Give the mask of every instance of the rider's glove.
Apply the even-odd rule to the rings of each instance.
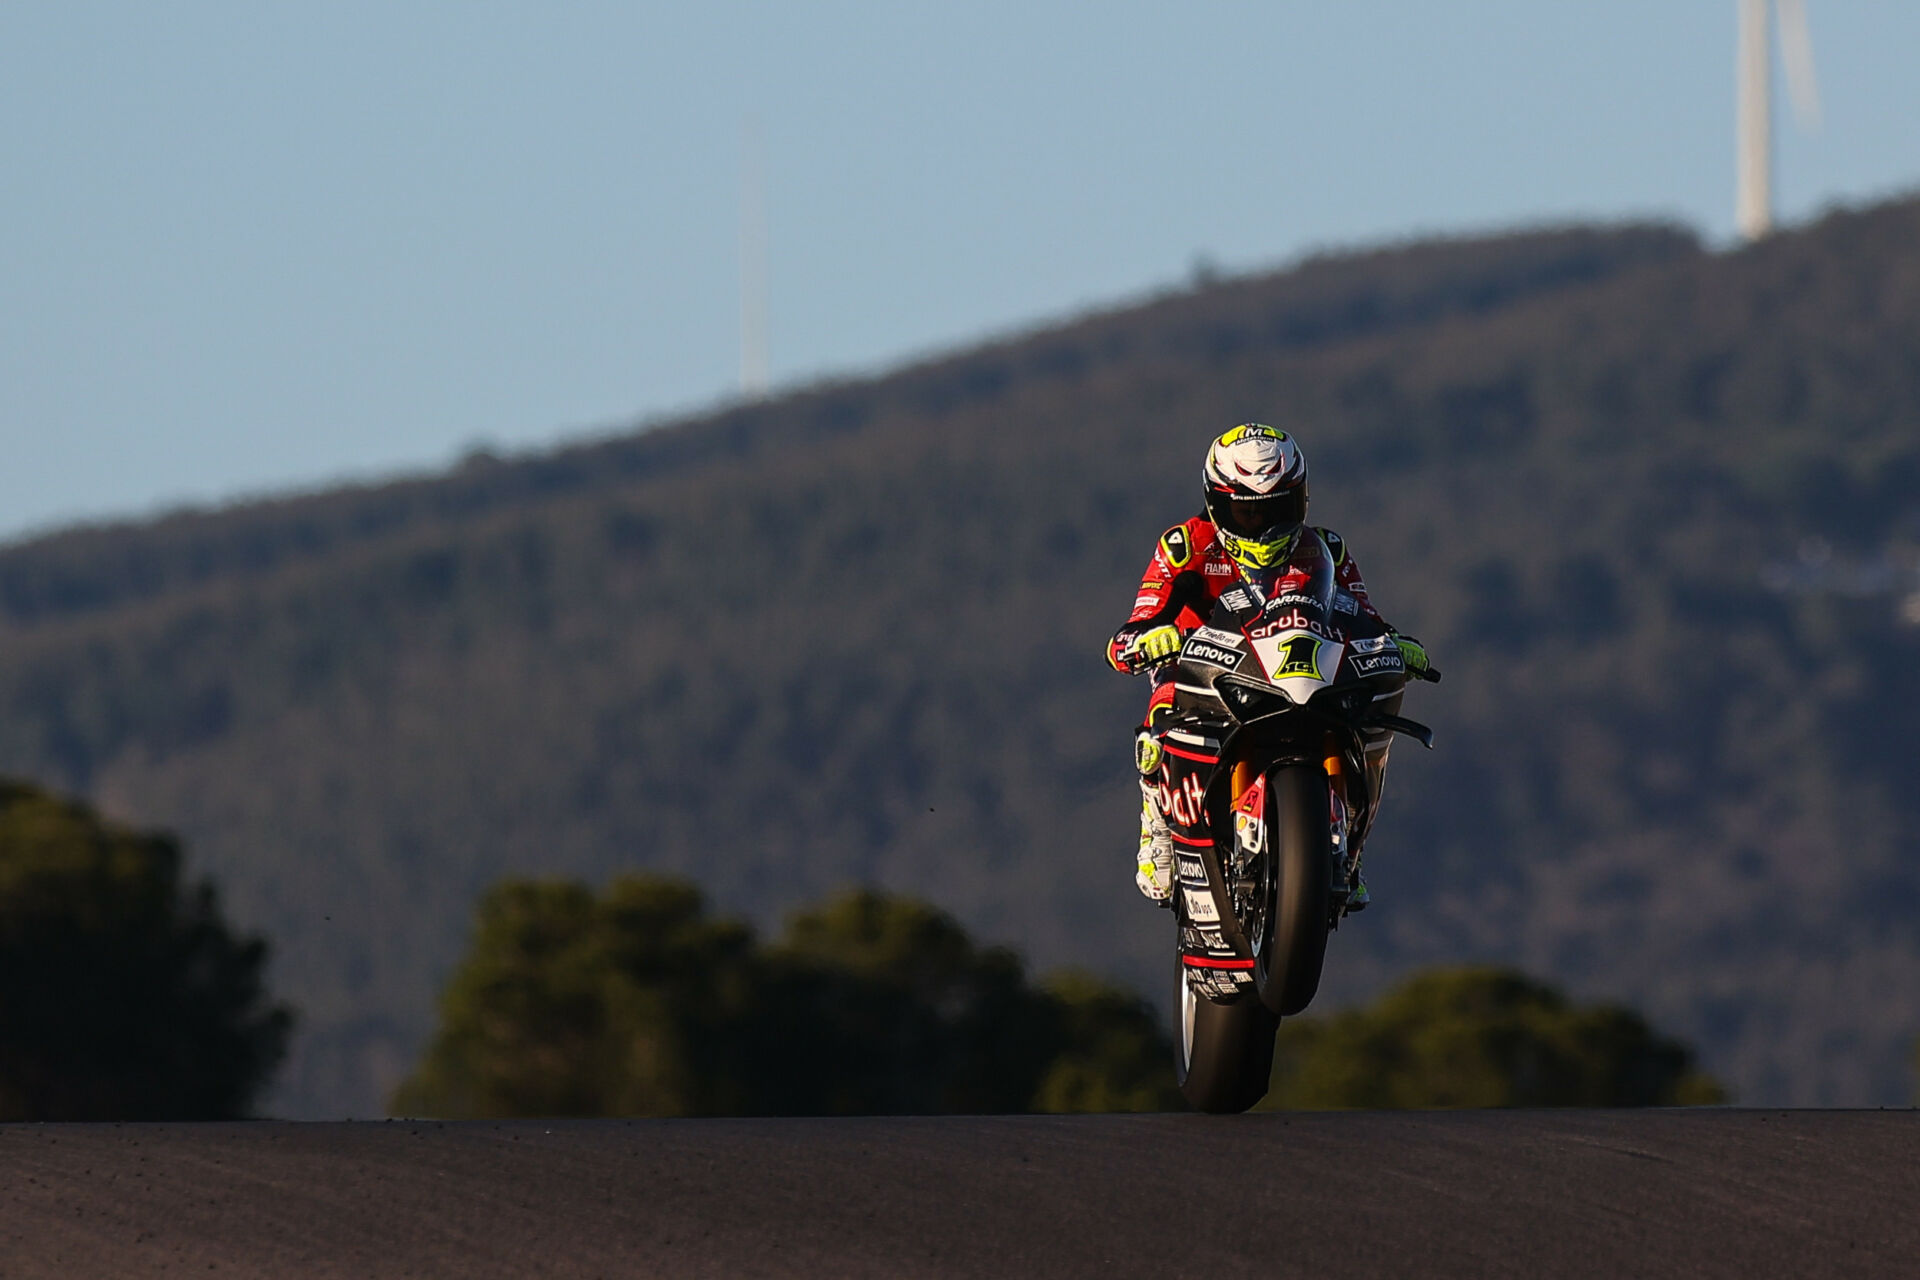
[[[1177,628],[1171,625],[1161,625],[1150,628],[1135,638],[1128,654],[1129,660],[1136,664],[1152,664],[1163,660],[1178,652],[1183,643],[1181,635]]]
[[[1421,677],[1427,673],[1431,664],[1423,645],[1414,638],[1394,632],[1392,638],[1400,652],[1405,669],[1410,676]]]

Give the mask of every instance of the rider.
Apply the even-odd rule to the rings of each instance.
[[[1162,757],[1161,732],[1174,704],[1174,664],[1168,660],[1180,650],[1186,633],[1206,623],[1217,597],[1240,581],[1240,569],[1266,569],[1285,563],[1304,524],[1308,504],[1307,464],[1296,442],[1285,431],[1252,422],[1223,433],[1209,448],[1203,470],[1205,505],[1201,513],[1165,531],[1146,570],[1129,619],[1108,642],[1108,662],[1122,673],[1156,672],[1146,718],[1136,737],[1136,761],[1141,776],[1142,810],[1137,882],[1142,894],[1164,906],[1171,899],[1173,844],[1152,784]],[[1334,558],[1337,589],[1351,597],[1357,612],[1383,627],[1397,644],[1410,677],[1424,674],[1430,665],[1422,645],[1388,626],[1371,604],[1362,577],[1343,539],[1329,529],[1317,530]],[[1368,743],[1368,771],[1377,797],[1386,762],[1388,737]],[[1362,910],[1370,900],[1356,854],[1349,910]]]

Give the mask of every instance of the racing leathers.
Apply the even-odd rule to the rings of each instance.
[[[1107,660],[1113,668],[1129,675],[1152,669],[1155,677],[1143,722],[1135,737],[1142,801],[1142,822],[1137,881],[1143,894],[1163,904],[1171,894],[1172,841],[1159,807],[1158,792],[1164,723],[1175,702],[1174,663],[1165,660],[1181,638],[1208,620],[1218,597],[1241,581],[1240,568],[1219,543],[1213,524],[1203,513],[1169,529],[1162,535],[1141,581],[1130,616],[1107,644]],[[1407,649],[1415,643],[1398,636],[1374,608],[1357,565],[1344,540],[1330,529],[1316,529],[1334,559],[1337,588],[1353,601],[1354,613],[1371,621]],[[1372,793],[1378,797],[1391,738],[1384,735],[1366,747]],[[1356,854],[1350,910],[1362,909],[1369,901]],[[1290,575],[1277,587],[1281,592],[1306,581],[1306,574]]]

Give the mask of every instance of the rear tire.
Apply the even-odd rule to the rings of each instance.
[[[1183,967],[1179,975],[1178,1025],[1175,1046],[1177,1084],[1187,1100],[1195,1109],[1210,1113],[1240,1113],[1263,1098],[1269,1086],[1278,1019],[1249,992],[1228,1004],[1219,1004],[1193,994]]]
[[[1263,937],[1249,939],[1255,949],[1254,990],[1261,1004],[1274,1015],[1291,1016],[1304,1010],[1315,996],[1322,972],[1330,917],[1331,869],[1328,781],[1323,771],[1310,765],[1298,764],[1275,770],[1270,776],[1268,829],[1276,871],[1276,899],[1267,911]]]

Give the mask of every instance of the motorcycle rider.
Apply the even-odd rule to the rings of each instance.
[[[1260,423],[1239,424],[1212,442],[1203,466],[1204,506],[1201,513],[1165,531],[1147,567],[1128,620],[1106,646],[1109,664],[1122,673],[1155,672],[1146,717],[1136,734],[1136,759],[1143,802],[1136,878],[1141,894],[1164,906],[1170,903],[1173,873],[1173,841],[1159,808],[1156,782],[1163,750],[1161,735],[1175,699],[1173,662],[1188,632],[1206,623],[1218,596],[1241,581],[1241,569],[1269,569],[1285,563],[1305,525],[1308,500],[1307,463],[1295,440],[1285,432]],[[1425,674],[1430,664],[1419,642],[1392,629],[1374,608],[1352,554],[1338,534],[1323,528],[1317,530],[1334,558],[1337,589],[1352,598],[1356,613],[1379,625],[1395,641],[1410,677]],[[1367,744],[1367,768],[1376,797],[1384,774],[1390,734]],[[1356,851],[1348,911],[1364,909],[1370,900]]]

